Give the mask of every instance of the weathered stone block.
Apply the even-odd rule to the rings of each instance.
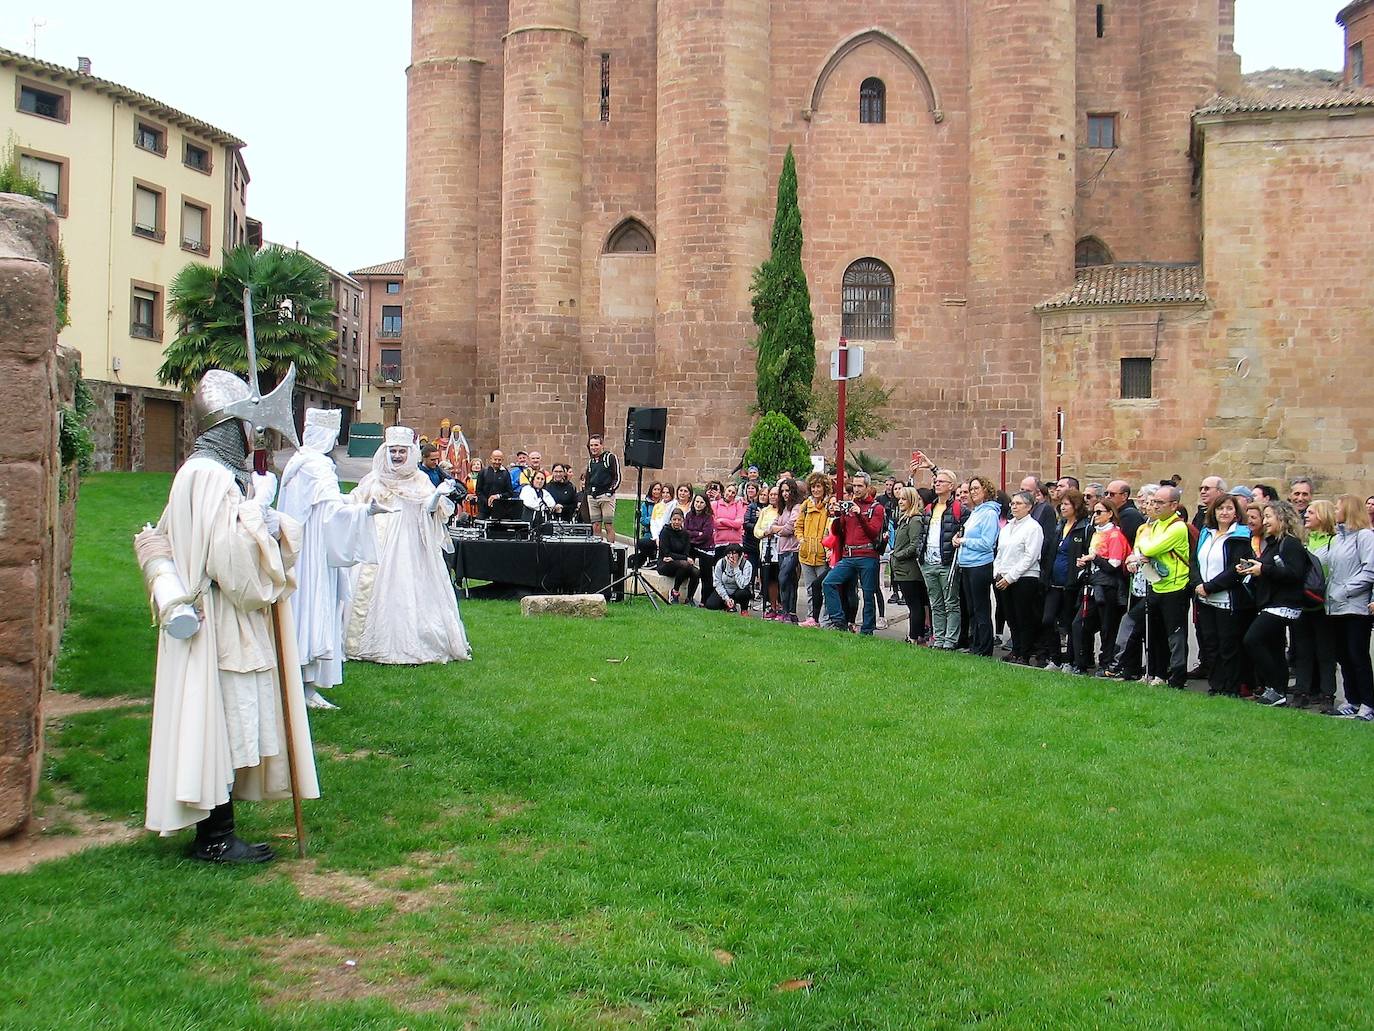
[[[6,354],[24,358],[34,358],[52,351],[56,340],[56,327],[52,315],[54,300],[54,285],[50,268],[32,259],[16,258],[0,258],[0,328]]]
[[[522,615],[526,616],[554,614],[584,618],[604,618],[607,611],[606,599],[601,594],[581,594],[577,595],[534,595],[523,598],[521,602]]]
[[[0,839],[21,829],[27,822],[32,812],[32,775],[29,760],[10,757],[0,757]]]
[[[39,693],[36,667],[32,664],[0,666],[0,756],[28,756],[36,747],[35,731]]]

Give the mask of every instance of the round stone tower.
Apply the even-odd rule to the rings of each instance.
[[[686,477],[728,473],[741,457],[750,425],[748,407],[755,400],[751,277],[754,267],[767,257],[772,195],[769,188],[770,0],[659,0],[657,31],[657,261],[656,364],[660,395],[669,410],[666,469]]]
[[[539,446],[551,454],[577,460],[583,453],[583,408],[586,380],[580,340],[583,138],[583,66],[585,38],[579,30],[580,0],[509,0],[509,30],[505,39],[502,186],[502,263],[500,376],[501,440],[508,453],[515,446]]]
[[[474,0],[412,0],[412,61],[408,70],[407,125],[406,278],[403,300],[404,349],[403,353],[402,422],[432,435],[442,417],[467,424],[472,435],[471,414],[485,410],[474,386],[473,369],[477,367],[477,291],[480,61],[474,56]],[[477,440],[491,438],[478,427]]]
[[[1016,450],[1009,458],[1009,470],[1038,471],[1045,468],[1041,447],[1040,324],[1032,306],[1073,281],[1074,254],[1076,105],[1074,0],[970,0],[970,249],[968,313],[969,389],[969,453],[980,471],[991,471],[997,458],[997,429],[1003,422],[1016,433]]]
[[[1221,44],[1220,36],[1221,6],[1218,0],[1141,0],[1141,100],[1140,145],[1142,153],[1142,205],[1149,259],[1160,261],[1198,261],[1201,252],[1199,203],[1193,194],[1193,164],[1190,154],[1192,112],[1217,91]]]

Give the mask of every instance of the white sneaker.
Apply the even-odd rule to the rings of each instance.
[[[875,625],[877,629],[884,630],[889,628],[888,622],[885,616],[877,616]]]
[[[1263,704],[1270,707],[1278,707],[1286,705],[1287,701],[1287,697],[1271,688],[1266,688],[1262,695],[1259,697],[1259,701]],[[1371,710],[1371,716],[1366,718],[1374,719],[1374,710]]]
[[[1362,704],[1359,709],[1355,717],[1357,719],[1368,722],[1374,722],[1374,708],[1366,704]]]
[[[1167,682],[1163,678],[1156,676],[1147,678],[1146,682],[1151,686],[1157,686],[1155,687],[1165,686]]]
[[[307,707],[320,710],[338,710],[340,707],[327,700],[324,696],[317,692],[313,692],[305,697],[305,703]]]
[[[1049,671],[1057,671],[1061,668],[1060,665],[1052,661],[1047,661],[1043,668]],[[1067,670],[1068,666],[1062,667]]]

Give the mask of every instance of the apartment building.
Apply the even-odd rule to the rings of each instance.
[[[362,286],[366,316],[364,321],[363,382],[359,397],[359,421],[395,426],[400,418],[401,385],[406,370],[403,355],[403,330],[402,307],[404,291],[404,259],[396,260],[355,270],[349,275]]]
[[[222,247],[247,240],[246,192],[250,176],[242,156],[243,141],[221,129],[126,86],[94,76],[86,58],[74,69],[0,49],[0,95],[14,100],[0,105],[0,136],[15,148],[23,171],[40,181],[44,202],[55,212],[68,264],[70,325],[61,333],[62,342],[81,351],[84,375],[97,402],[95,428],[97,468],[172,471],[184,456],[191,429],[182,394],[159,386],[155,373],[176,330],[166,322],[166,292],[171,280],[190,261],[218,264]]]

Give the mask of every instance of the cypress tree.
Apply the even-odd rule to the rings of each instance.
[[[789,146],[778,183],[776,212],[772,232],[770,257],[755,270],[752,283],[753,319],[761,330],[755,345],[757,352],[757,396],[759,413],[780,412],[801,431],[806,427],[816,361],[814,327],[808,287],[802,263],[803,231],[798,199],[795,158]]]

